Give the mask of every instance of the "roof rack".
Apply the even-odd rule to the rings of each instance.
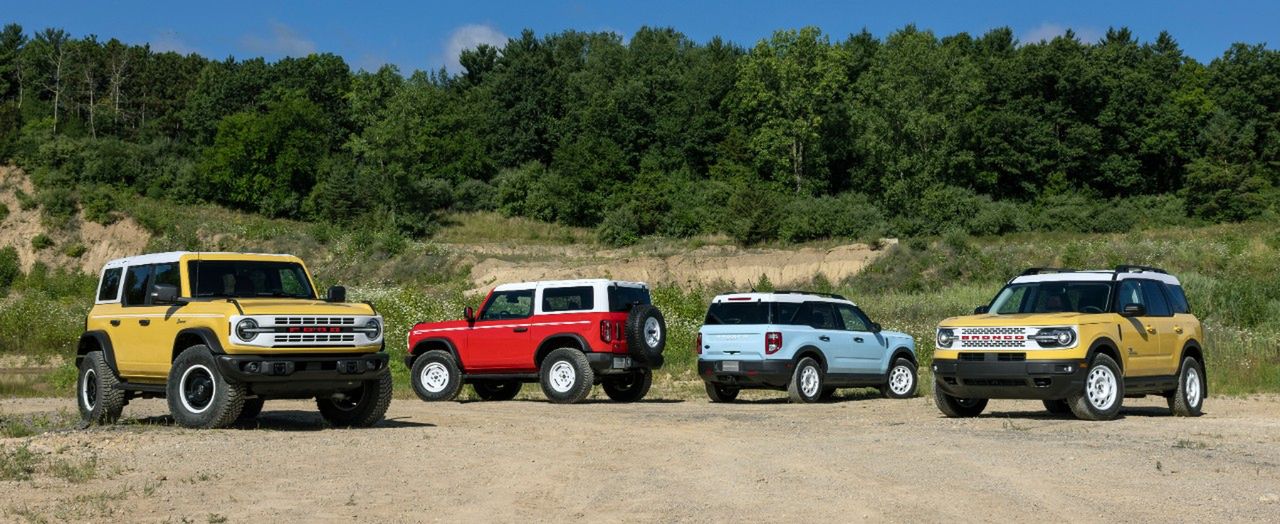
[[[795,290],[776,290],[772,293],[779,294],[803,294],[819,296],[842,300],[849,300],[842,295],[831,293],[826,293],[809,291]]]
[[[1153,267],[1136,265],[1119,265],[1113,270],[1117,273],[1130,272],[1152,272],[1164,274],[1169,274],[1165,270]]]
[[[1039,267],[1027,268],[1019,275],[1022,276],[1034,275],[1052,273],[1057,273],[1076,272],[1077,270],[1069,268]]]

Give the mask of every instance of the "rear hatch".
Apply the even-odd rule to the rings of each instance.
[[[770,328],[772,303],[756,301],[748,302],[715,302],[711,304],[704,324],[700,329],[701,344],[702,352],[700,358],[711,360],[729,359],[740,360],[759,360],[763,358],[765,343],[765,334]]]

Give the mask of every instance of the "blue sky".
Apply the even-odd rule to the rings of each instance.
[[[542,34],[566,29],[615,31],[627,36],[643,25],[674,27],[699,42],[718,35],[747,46],[778,29],[817,25],[837,39],[865,28],[880,37],[910,22],[943,35],[964,31],[979,35],[992,27],[1009,26],[1022,41],[1045,39],[1072,27],[1081,38],[1098,39],[1109,26],[1128,26],[1144,41],[1152,40],[1162,30],[1169,30],[1188,54],[1204,62],[1220,55],[1232,42],[1263,43],[1274,49],[1280,41],[1280,2],[1244,1],[1204,2],[1171,1],[963,2],[928,2],[896,0],[882,2],[826,1],[811,2],[659,0],[542,2],[530,1],[459,2],[393,1],[284,1],[158,2],[79,0],[0,0],[0,22],[20,22],[29,32],[48,26],[61,27],[80,37],[89,33],[133,43],[150,42],[155,49],[200,53],[209,57],[296,56],[314,51],[341,54],[355,68],[372,69],[383,63],[393,63],[405,70],[456,66],[457,51],[480,42],[500,42],[528,27]]]

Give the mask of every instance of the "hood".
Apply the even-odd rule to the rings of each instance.
[[[938,328],[971,327],[1012,327],[1035,326],[1051,326],[1092,323],[1098,319],[1097,314],[1090,314],[1070,312],[1062,313],[1033,313],[1000,315],[990,314],[971,315],[948,318],[939,323]]]
[[[373,315],[373,309],[369,304],[348,302],[342,303],[332,303],[321,300],[307,299],[256,298],[236,299],[246,315]]]
[[[887,339],[906,340],[913,340],[912,336],[902,332],[887,330],[883,330],[878,333],[882,336]]]
[[[455,331],[459,329],[464,329],[470,327],[470,323],[465,320],[449,320],[451,321],[430,322],[426,322],[415,324],[412,329],[411,334],[419,335],[437,331]]]

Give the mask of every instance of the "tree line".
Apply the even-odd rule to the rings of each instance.
[[[626,245],[645,235],[726,234],[743,243],[946,233],[996,234],[1032,230],[1123,231],[1139,226],[1275,217],[1280,197],[1280,52],[1237,42],[1206,65],[1186,56],[1169,33],[1142,43],[1127,29],[1111,29],[1098,42],[1083,42],[1070,32],[1045,42],[1018,42],[1009,28],[942,37],[909,25],[881,39],[865,31],[836,39],[814,27],[781,31],[746,48],[716,37],[701,44],[670,28],[642,28],[628,39],[611,32],[522,33],[499,48],[485,45],[461,53],[462,71],[354,70],[338,55],[318,54],[269,62],[261,58],[216,60],[48,29],[29,34],[13,23],[0,30],[0,155],[27,167],[42,192],[101,208],[101,202],[130,192],[180,202],[208,202],[271,216],[394,229],[412,235],[429,235],[445,212],[484,210],[597,229],[603,242]]]

